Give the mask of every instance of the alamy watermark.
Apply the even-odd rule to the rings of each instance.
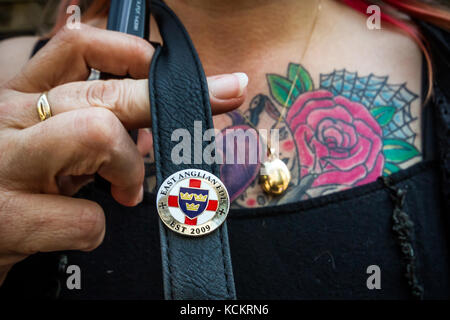
[[[76,29],[80,29],[81,27],[81,10],[79,6],[77,5],[69,5],[66,10],[66,14],[69,15],[68,20],[67,18],[66,24],[67,28],[72,29],[70,30]]]
[[[377,265],[371,265],[367,267],[366,272],[366,273],[370,275],[367,279],[366,284],[366,285],[369,290],[373,290],[375,289],[380,290],[381,288],[381,270],[379,266]]]
[[[367,27],[370,31],[375,29],[380,30],[381,28],[381,10],[379,6],[377,5],[371,5],[367,7],[366,13],[370,15],[366,22]]]
[[[69,265],[66,270],[67,277],[66,284],[67,289],[72,290],[81,290],[81,268],[77,265]],[[367,289],[372,290],[381,290],[381,268],[377,265],[371,265],[367,267],[366,272],[369,275],[366,282]],[[181,314],[188,314],[185,309]]]
[[[70,290],[81,290],[81,268],[77,265],[69,265],[66,270],[66,273],[69,274],[66,281],[66,287]]]
[[[369,16],[366,22],[367,28],[370,30],[378,29],[377,30],[381,29],[381,8],[377,5],[371,5],[367,7],[366,12]],[[81,8],[77,5],[69,5],[66,10],[66,14],[70,16],[67,18],[66,24],[69,29],[81,29]],[[140,10],[140,7],[137,8]]]
[[[171,141],[178,143],[171,149],[171,159],[174,165],[185,164],[204,164],[252,164],[263,163],[267,157],[267,141],[270,141],[271,153],[275,155],[279,154],[279,129],[257,129],[249,128],[244,130],[240,128],[220,130],[212,128],[202,131],[202,121],[194,121],[194,125],[193,136],[189,130],[182,128],[177,129],[172,132]]]

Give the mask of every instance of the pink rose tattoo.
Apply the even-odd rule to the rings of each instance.
[[[315,173],[316,177],[311,187],[316,187],[330,185],[343,185],[349,187],[361,185],[374,181],[383,174],[384,161],[382,137],[382,129],[377,121],[364,105],[350,100],[342,96],[335,96],[327,90],[317,90],[301,94],[291,106],[287,115],[286,120],[294,136],[299,154],[300,168],[300,177]]]

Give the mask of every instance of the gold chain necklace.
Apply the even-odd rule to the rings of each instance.
[[[267,149],[267,159],[262,165],[259,178],[260,178],[260,185],[265,192],[271,195],[275,196],[283,194],[287,189],[291,180],[291,174],[286,164],[281,160],[279,158],[278,154],[275,154],[275,150],[270,145],[269,141],[266,141]],[[300,68],[295,75],[287,97],[283,106],[282,112],[279,117],[273,129],[276,129],[284,118],[287,109],[287,105],[290,99],[297,80],[299,75]],[[319,0],[312,26],[304,49],[299,62],[302,62],[309,46],[316,25],[317,19],[321,10],[322,0]],[[244,113],[239,110],[237,110],[249,125],[257,131],[256,127]]]

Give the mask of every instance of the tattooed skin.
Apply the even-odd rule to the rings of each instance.
[[[413,159],[420,160],[421,155],[414,145],[416,135],[410,126],[418,118],[413,118],[410,111],[411,103],[419,97],[407,89],[406,84],[396,85],[388,83],[388,77],[363,76],[343,70],[320,75],[320,84],[316,88],[306,69],[299,65],[291,63],[288,68],[286,76],[271,74],[267,75],[270,96],[260,94],[253,98],[246,115],[255,127],[266,128],[274,127],[286,105],[285,117],[278,126],[280,128],[279,157],[287,164],[292,176],[291,185],[283,195],[274,197],[263,193],[258,182],[259,166],[243,164],[221,164],[221,176],[229,190],[234,207],[253,207],[286,203],[311,198],[365,184],[374,181],[381,175],[388,175],[401,169],[403,164]],[[229,114],[232,121],[231,127],[250,127],[247,120],[235,112]],[[288,92],[294,88],[290,97]]]
[[[416,136],[410,125],[419,120],[411,115],[411,103],[419,97],[408,89],[405,84],[390,84],[387,76],[382,77],[371,74],[367,76],[360,76],[355,72],[344,70],[336,70],[328,74],[320,74],[320,84],[316,87],[307,70],[301,65],[289,63],[286,75],[267,74],[268,94],[259,94],[254,97],[245,113],[246,118],[236,111],[228,113],[229,125],[222,130],[223,137],[227,138],[227,129],[242,129],[242,134],[248,131],[255,132],[252,127],[268,129],[276,127],[279,129],[279,158],[286,163],[291,173],[292,179],[287,191],[279,196],[271,196],[263,192],[259,183],[260,163],[228,164],[220,164],[220,177],[228,189],[233,207],[255,207],[280,204],[298,201],[331,193],[373,182],[380,176],[393,173],[422,158],[414,143]],[[262,137],[258,137],[264,150],[267,142]],[[154,184],[154,177],[149,177],[149,187]],[[149,164],[149,171],[154,170],[154,165]],[[226,150],[221,150],[225,157]]]

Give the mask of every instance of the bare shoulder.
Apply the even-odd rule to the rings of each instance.
[[[26,36],[24,37],[19,37],[7,39],[0,42],[0,70],[3,70],[0,74],[0,84],[11,79],[17,74],[30,58],[32,50],[38,39],[38,37],[34,36]]]
[[[353,65],[359,72],[374,73],[389,75],[391,80],[398,82],[407,82],[417,90],[420,83],[422,56],[420,48],[410,36],[399,28],[394,27],[387,22],[381,21],[380,29],[370,29],[367,25],[367,17],[346,6],[333,1],[329,1],[330,10],[325,11],[324,23],[328,25],[328,33],[323,37],[328,39],[323,43],[333,43],[336,61],[331,62],[337,65],[342,64]]]
[[[344,70],[355,73],[359,77],[370,77],[384,81],[392,88],[401,87],[405,93],[404,99],[411,97],[412,101],[406,106],[411,109],[412,118],[418,120],[410,123],[410,128],[416,136],[413,144],[420,150],[421,137],[420,126],[422,91],[422,52],[418,44],[405,31],[381,20],[380,29],[372,29],[367,26],[368,17],[346,6],[334,1],[326,1],[329,10],[324,10],[324,18],[321,22],[328,26],[327,31],[323,36],[322,46],[318,52],[333,52],[327,55],[326,65],[322,67],[320,74],[329,72],[327,70]]]

